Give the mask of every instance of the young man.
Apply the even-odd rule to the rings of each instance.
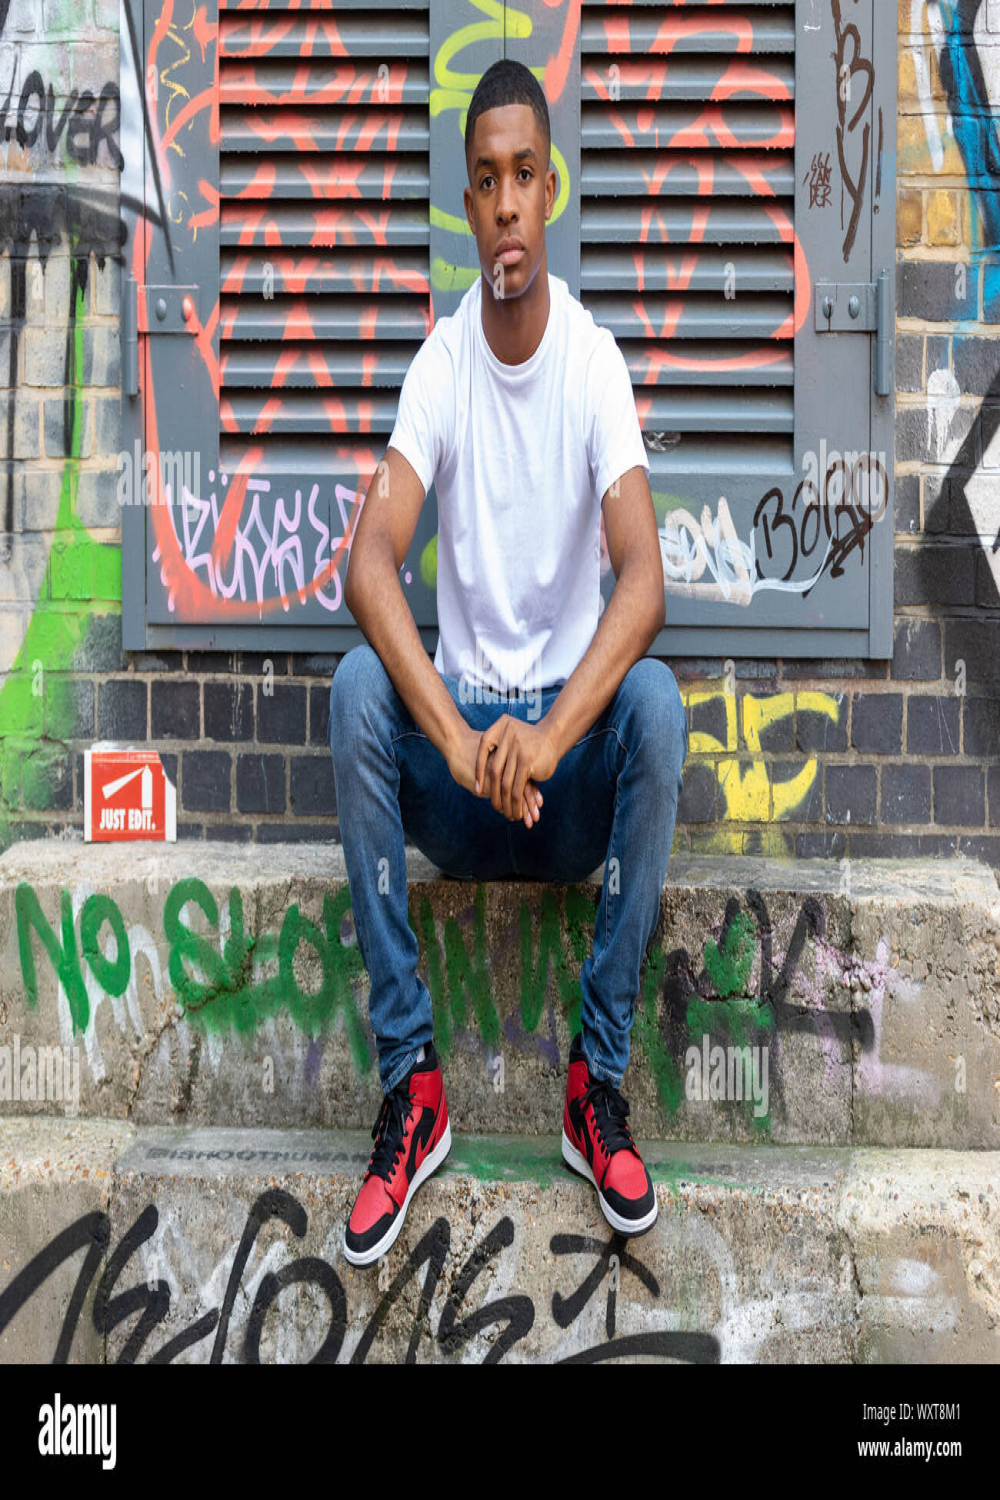
[[[569,1054],[562,1146],[564,1159],[595,1185],[605,1217],[621,1233],[642,1233],[657,1218],[653,1185],[626,1123],[628,1106],[620,1094],[645,949],[657,922],[687,747],[685,711],[671,669],[646,655],[666,617],[662,567],[645,454],[627,368],[615,341],[547,269],[545,231],[556,193],[545,96],[529,69],[505,59],[484,73],[467,111],[464,205],[483,271],[452,317],[439,319],[407,371],[386,456],[368,491],[352,545],[344,597],[367,642],[346,654],[333,676],[329,730],[338,810],[357,938],[371,980],[369,1009],[384,1096],[367,1171],[345,1232],[345,1256],[354,1265],[372,1264],[395,1242],[414,1191],[448,1154],[451,1138],[427,987],[417,973],[418,945],[408,923],[404,833],[445,873],[467,879],[582,880],[606,863],[591,957],[581,966],[582,1025]],[[438,497],[437,584],[439,640],[433,666],[425,653],[398,577],[431,482]],[[616,587],[602,616],[600,596],[601,510]]]

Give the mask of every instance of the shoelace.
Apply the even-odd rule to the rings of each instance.
[[[401,1081],[395,1088],[385,1095],[380,1113],[372,1132],[372,1137],[376,1143],[369,1163],[368,1174],[388,1178],[392,1173],[403,1148],[403,1138],[407,1121],[413,1109],[413,1103],[406,1081]]]
[[[636,1149],[630,1131],[625,1122],[630,1107],[618,1090],[607,1079],[594,1079],[579,1098],[580,1112],[585,1113],[588,1104],[593,1104],[597,1136],[610,1156],[620,1149]]]

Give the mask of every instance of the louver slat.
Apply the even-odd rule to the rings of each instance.
[[[780,470],[791,467],[794,411],[794,99],[795,5],[777,0],[734,0],[714,5],[616,4],[585,0],[581,22],[581,300],[621,342],[632,377],[636,403],[654,470]]]
[[[429,239],[428,14],[427,1],[392,5],[247,5],[220,7],[220,462],[229,471],[251,456],[255,473],[301,473],[306,465],[361,484],[392,426],[402,379],[430,325]]]

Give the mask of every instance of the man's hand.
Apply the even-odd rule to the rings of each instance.
[[[488,774],[480,767],[480,760],[491,762],[497,757],[494,745],[498,737],[495,733],[501,726],[499,721],[488,729],[480,733],[466,725],[457,747],[449,761],[449,769],[455,781],[478,796],[490,796],[497,811],[505,811],[502,802],[492,797]],[[523,821],[528,829],[539,820],[543,798],[541,792],[533,780],[528,777],[523,784],[519,803],[510,798],[510,810],[505,813],[511,821]]]
[[[527,802],[529,809],[531,796],[541,804],[542,796],[535,783],[549,778],[555,771],[558,760],[548,729],[542,724],[530,724],[504,714],[482,733],[476,763],[476,786],[490,797],[493,807],[511,820],[518,819],[523,802]],[[526,826],[532,823],[526,818]]]

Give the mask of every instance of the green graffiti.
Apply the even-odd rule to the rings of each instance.
[[[726,931],[722,952],[711,939],[705,943],[704,966],[718,995],[724,999],[743,992],[751,970],[757,947],[756,930],[752,916],[746,912],[738,912]]]
[[[220,951],[208,938],[189,927],[183,919],[184,908],[191,902],[201,911],[209,927],[217,930],[220,918],[214,897],[204,882],[194,877],[176,883],[164,904],[164,933],[169,946],[168,974],[186,1016],[201,1029],[218,1033],[232,1029],[245,1035],[283,1008],[299,1028],[314,1040],[342,1013],[355,1068],[364,1073],[373,1063],[350,982],[365,969],[358,947],[343,944],[339,927],[351,903],[347,885],[334,895],[324,893],[322,927],[304,917],[295,903],[286,910],[279,935],[268,931],[254,936],[246,933],[241,891],[233,886],[229,896],[229,932]],[[322,983],[315,992],[301,989],[293,965],[300,944],[311,946],[321,965]],[[275,973],[255,979],[253,973],[276,961]]]
[[[85,1031],[89,1016],[89,1004],[77,950],[70,893],[63,888],[60,899],[62,938],[60,942],[41,909],[36,893],[27,883],[20,883],[15,894],[15,905],[21,973],[29,1006],[36,1007],[38,998],[37,974],[31,936],[32,929],[36,932],[68,1000],[74,1033]]]
[[[82,444],[83,409],[79,395],[82,385],[86,261],[71,254],[72,286],[67,346],[66,459],[48,562],[31,619],[7,680],[0,689],[0,851],[12,842],[17,807],[43,811],[49,808],[66,762],[66,746],[76,730],[76,686],[71,675],[76,654],[83,645],[95,613],[121,612],[121,549],[95,541],[77,516],[78,471]]]

